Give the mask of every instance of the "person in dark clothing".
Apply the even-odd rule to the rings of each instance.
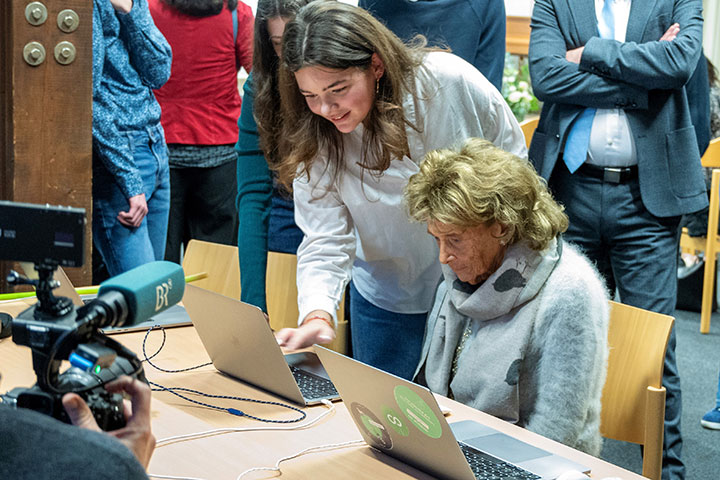
[[[106,385],[107,391],[129,393],[132,399],[131,415],[127,419],[126,426],[116,431],[101,432],[88,406],[77,394],[69,393],[63,397],[63,405],[74,425],[67,425],[51,417],[25,408],[13,409],[0,404],[0,437],[2,441],[2,450],[0,454],[0,478],[19,480],[26,479],[49,478],[56,480],[73,480],[82,477],[98,480],[131,480],[148,479],[145,471],[155,446],[155,439],[151,432],[150,421],[150,388],[141,381],[126,376]]]
[[[506,26],[505,3],[501,0],[405,0],[392,2],[381,0],[359,0],[358,5],[367,10],[380,20],[401,39],[408,41],[418,34],[425,35],[430,45],[449,47],[453,53],[475,66],[497,89],[501,90],[505,56]]]

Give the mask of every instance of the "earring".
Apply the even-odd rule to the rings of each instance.
[[[379,78],[376,78],[376,88],[375,90],[376,96],[379,92]]]

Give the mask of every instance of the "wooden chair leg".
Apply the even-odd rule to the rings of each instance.
[[[718,213],[720,209],[720,169],[713,169],[712,176],[709,205],[708,228],[706,237],[705,256],[705,267],[703,285],[703,291],[701,311],[701,321],[700,332],[704,334],[709,334],[712,309],[712,298],[714,287],[716,273],[716,264],[718,249]]]
[[[645,420],[645,440],[643,454],[643,466],[642,475],[652,480],[660,480],[662,471],[662,455],[665,402],[666,391],[664,387],[658,388],[648,386],[647,390]]]
[[[705,334],[709,333],[711,319],[714,287],[716,272],[716,267],[715,254],[711,257],[706,255],[704,273],[701,309],[701,319],[700,332]]]

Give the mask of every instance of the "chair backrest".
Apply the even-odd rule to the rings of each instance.
[[[266,301],[271,327],[276,331],[282,328],[296,327],[299,314],[297,300],[298,295],[296,281],[297,259],[296,255],[276,252],[268,252],[266,284]]]
[[[711,140],[709,145],[702,157],[701,161],[703,167],[710,168],[720,168],[720,137]]]
[[[531,119],[525,120],[519,124],[520,126],[525,138],[526,143],[526,147],[529,148],[534,132],[537,127],[539,120],[539,116]]]
[[[701,161],[703,168],[720,169],[720,137],[712,140],[702,157]],[[684,229],[680,241],[681,249],[685,252],[692,253],[705,251],[708,235],[704,237],[690,237]],[[710,197],[710,203],[715,205],[715,208],[710,208],[708,219],[708,232],[717,232],[718,214],[720,211],[718,207],[718,185],[711,186]],[[710,228],[710,222],[714,222],[715,228],[714,230]],[[715,236],[711,235],[708,237],[712,238]]]
[[[266,284],[266,299],[271,328],[276,331],[282,328],[297,326],[299,312],[297,302],[298,293],[296,284],[297,256],[293,254],[274,252],[268,252]],[[348,323],[344,318],[344,302],[342,302],[337,313],[338,323],[336,331],[337,338],[328,347],[341,353],[347,353],[348,333]]]
[[[674,323],[673,317],[610,301],[610,319],[608,335],[609,353],[607,375],[602,396],[601,433],[603,437],[644,445],[643,477],[660,480],[663,430],[665,403],[665,390],[662,386],[662,374],[667,343]]]
[[[703,167],[712,169],[707,228],[705,237],[690,237],[687,229],[683,228],[680,240],[681,251],[688,253],[704,252],[706,259],[715,259],[720,250],[720,237],[717,233],[720,213],[720,137],[712,140],[702,158]],[[701,304],[701,314],[700,333],[709,333],[710,327],[716,274],[714,261],[706,261],[703,278],[703,288]]]
[[[718,251],[717,230],[718,232],[718,221],[720,213],[720,169],[720,142],[720,138],[715,138],[711,142],[702,158],[703,167],[709,168],[713,168],[711,182],[710,201],[708,217],[708,228],[706,236],[707,240],[706,249],[706,258],[714,258]]]
[[[186,275],[191,275],[206,272],[208,277],[195,281],[193,285],[236,299],[240,299],[240,276],[237,246],[226,245],[193,239],[189,243],[185,252],[182,265]]]

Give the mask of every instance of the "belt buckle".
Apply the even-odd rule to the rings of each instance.
[[[606,167],[603,171],[603,181],[611,183],[615,183],[617,184],[621,183],[621,176],[623,169],[619,168],[611,167]]]

